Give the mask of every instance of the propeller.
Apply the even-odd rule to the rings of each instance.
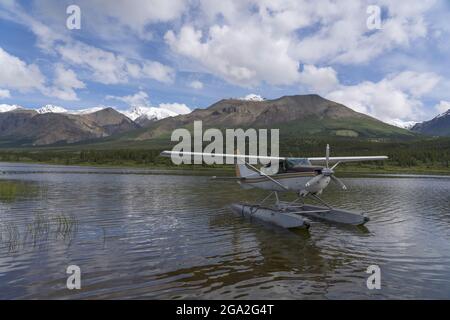
[[[326,149],[326,167],[322,170],[322,174],[330,177],[332,181],[342,188],[343,190],[347,190],[347,188],[343,182],[338,178],[334,175],[334,169],[338,166],[340,162],[335,163],[330,169],[329,166],[330,148],[329,144],[327,144]]]
[[[331,177],[332,181],[336,183],[338,185],[344,190],[347,190],[347,188],[345,184],[338,178],[336,176],[332,175]]]
[[[323,174],[330,177],[332,181],[342,188],[343,190],[347,190],[347,188],[343,182],[338,178],[334,175],[334,169],[338,166],[340,162],[335,163],[330,169],[329,166],[330,148],[329,144],[327,144],[326,149],[326,169],[324,173],[322,169],[322,174]]]
[[[328,185],[331,180],[343,189],[343,190],[347,190],[347,188],[343,182],[338,178],[334,174],[334,169],[339,165],[339,161],[330,168],[329,165],[330,151],[330,147],[328,143],[326,147],[325,167],[321,169],[321,174],[313,178],[305,184],[306,190],[312,193],[319,193]]]

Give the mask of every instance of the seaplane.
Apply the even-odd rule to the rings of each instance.
[[[336,184],[343,190],[347,190],[346,186],[340,179],[335,176],[335,169],[340,163],[367,161],[381,161],[389,158],[385,156],[362,156],[330,157],[330,146],[326,145],[325,157],[309,157],[305,158],[264,156],[250,155],[213,153],[174,151],[163,151],[160,155],[165,157],[182,156],[205,157],[221,157],[234,159],[236,170],[236,177],[219,177],[213,176],[212,179],[221,180],[235,180],[243,189],[262,189],[270,192],[267,196],[257,203],[235,203],[230,206],[233,211],[245,216],[262,220],[266,222],[290,229],[299,228],[309,228],[311,220],[321,220],[333,223],[352,225],[363,225],[370,219],[361,212],[357,212],[336,208],[324,201],[320,196],[329,185],[331,181]],[[281,201],[279,193],[293,192],[298,196],[292,201]],[[320,204],[320,206],[305,203],[305,198],[309,198]],[[250,163],[250,161],[254,163],[263,161],[268,164],[258,167]],[[275,203],[268,204],[269,198],[275,198]]]

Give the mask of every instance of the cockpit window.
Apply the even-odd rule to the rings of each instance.
[[[310,161],[306,158],[289,158],[279,162],[279,166],[271,166],[271,163],[267,164],[259,169],[265,174],[269,174],[270,175],[278,173],[295,172],[307,172],[315,170]]]
[[[290,169],[300,167],[311,166],[311,162],[306,158],[289,158],[287,159],[286,160],[286,165],[287,169]]]

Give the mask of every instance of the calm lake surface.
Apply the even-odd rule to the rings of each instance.
[[[74,299],[127,299],[131,298],[148,299],[220,298],[227,299],[323,299],[450,298],[450,177],[403,177],[383,176],[342,178],[351,191],[343,192],[332,186],[325,191],[323,198],[339,207],[366,211],[370,219],[365,228],[347,227],[313,222],[308,232],[294,232],[245,219],[231,212],[227,206],[234,201],[251,201],[265,195],[257,191],[242,191],[234,181],[214,182],[205,175],[193,175],[189,172],[169,173],[127,169],[108,169],[0,163],[0,290],[0,299]],[[381,290],[367,290],[367,266],[376,264],[381,268]],[[68,290],[66,269],[70,264],[81,267],[81,290]]]

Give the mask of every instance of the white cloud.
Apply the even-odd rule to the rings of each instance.
[[[308,87],[312,92],[317,93],[323,93],[335,88],[339,82],[338,80],[336,71],[330,67],[318,68],[313,65],[305,65],[302,71],[299,76],[299,82],[304,85]]]
[[[210,27],[207,34],[191,25],[184,25],[179,32],[168,31],[165,36],[166,42],[173,51],[196,61],[210,72],[223,78],[232,83],[245,86],[252,86],[257,85],[262,81],[275,85],[285,85],[294,83],[298,78],[298,61],[289,56],[288,52],[290,43],[288,39],[279,34],[275,34],[268,30],[261,31],[265,26],[250,24],[234,28],[226,25],[214,25]]]
[[[136,93],[137,94],[118,97],[120,96],[112,96],[110,95],[105,98],[108,99],[113,99],[124,102],[128,105],[133,106],[149,106],[150,104],[148,94],[143,91],[140,91]]]
[[[190,81],[189,86],[194,89],[198,89],[198,90],[203,88],[203,83],[197,80],[191,82]]]
[[[80,43],[75,43],[56,47],[56,49],[64,60],[72,64],[88,68],[92,73],[93,80],[97,81],[104,84],[114,84],[127,82],[127,70],[128,66],[125,59],[112,53]]]
[[[36,64],[29,64],[10,54],[5,51],[0,47],[0,86],[5,88],[14,89],[21,91],[28,91],[36,89],[42,90],[44,86],[45,78]]]
[[[115,96],[106,96],[106,99],[112,99],[124,102],[128,105],[133,107],[132,109],[124,113],[133,120],[137,118],[144,112],[160,115],[156,118],[162,118],[163,115],[168,116],[172,116],[180,114],[187,114],[192,111],[187,105],[180,103],[162,103],[157,107],[151,107],[148,94],[144,91],[140,91],[132,95],[122,96],[123,97]]]
[[[169,83],[173,81],[174,73],[173,69],[158,62],[146,60],[141,63],[137,61],[131,61],[124,56],[120,55],[78,42],[72,42],[67,44],[57,46],[56,49],[63,59],[68,62],[75,65],[86,68],[92,73],[93,80],[105,84],[112,84],[127,83],[130,78],[141,79],[153,79],[165,83]]]
[[[355,85],[347,86],[341,85],[326,95],[326,98],[343,104],[359,112],[365,113],[387,122],[392,121],[393,119],[405,121],[416,121],[427,117],[423,110],[423,104],[418,98],[430,91],[439,80],[437,75],[430,73],[419,73],[407,71],[399,74],[389,76],[378,82],[365,81]]]
[[[187,105],[179,103],[161,103],[160,105],[159,103],[159,108],[171,111],[178,114],[187,114],[191,112],[192,111]]]
[[[59,87],[64,88],[74,88],[78,89],[86,87],[84,83],[78,79],[74,71],[70,69],[65,69],[61,64],[57,64],[55,68],[55,75],[54,84]]]
[[[58,55],[62,61],[89,71],[91,75],[90,80],[106,84],[114,84],[127,83],[132,79],[152,79],[165,83],[172,83],[175,73],[172,68],[159,62],[136,57],[132,59],[120,54],[83,43],[70,37],[70,33],[63,29],[51,28],[29,14],[18,5],[2,6],[9,12],[7,17],[29,28],[36,35],[38,47],[52,55]],[[117,12],[118,15],[131,10],[137,13],[141,11],[150,11],[149,5],[154,5],[156,9],[161,9],[160,13],[153,13],[155,18],[148,21],[167,21],[170,17],[169,13],[164,11],[174,7],[169,4],[165,4],[159,0],[154,1],[150,4],[144,1],[132,0],[134,1],[120,1],[112,3],[108,1],[97,2],[92,6],[96,9],[89,13],[107,18],[106,12],[108,8]],[[60,3],[50,3],[46,1],[46,10],[40,13],[48,14],[56,12],[54,6],[64,6]],[[105,25],[110,25],[111,21],[104,20]],[[84,8],[88,8],[90,2],[86,2]],[[82,14],[90,11],[85,9]],[[124,19],[133,19],[132,16]]]
[[[0,89],[0,98],[9,98],[11,97],[10,92],[9,90],[4,89]]]
[[[65,39],[62,35],[56,32],[55,33],[55,28],[51,28],[29,15],[26,10],[21,7],[18,1],[13,0],[9,0],[0,2],[1,9],[0,12],[0,18],[9,20],[14,22],[19,23],[28,28],[37,36],[37,46],[41,49],[45,51],[49,51],[55,41]],[[40,4],[44,3],[44,0],[39,3]]]
[[[44,91],[45,94],[63,100],[73,101],[78,100],[77,94],[74,89],[80,89],[85,88],[85,84],[78,79],[74,71],[70,69],[65,69],[63,65],[57,64],[55,67],[55,76],[53,82],[53,86],[49,88]]]
[[[23,61],[0,48],[0,86],[24,92],[28,92],[33,90],[37,90],[47,96],[55,97],[62,100],[76,100],[78,99],[74,89],[79,89],[85,87],[84,83],[77,79],[76,74],[70,69],[65,69],[61,64],[57,64],[55,68],[55,73],[52,87],[48,87],[44,76],[37,65],[33,64],[27,64]],[[0,97],[10,97],[10,91],[4,89],[0,91]]]
[[[435,108],[439,113],[444,113],[450,110],[450,101],[440,101],[439,104],[436,105]]]
[[[86,0],[77,1],[77,3],[83,10],[89,20],[93,22],[93,25],[109,25],[118,26],[124,29],[130,30],[142,38],[147,40],[150,36],[147,26],[154,23],[164,22],[168,22],[181,16],[189,4],[189,2],[184,0],[117,0],[113,1],[107,0],[100,0],[94,1]],[[107,28],[101,30],[107,33]],[[108,33],[106,36],[110,36]]]
[[[156,61],[145,61],[142,66],[141,78],[147,78],[156,80],[165,83],[172,83],[175,73],[173,69]]]
[[[342,1],[338,2],[322,1],[316,5],[318,10],[313,14],[315,21],[320,23],[318,30],[296,42],[294,50],[298,58],[308,63],[328,62],[332,61],[337,63],[350,64],[356,64],[365,63],[391,49],[400,47],[408,47],[413,40],[425,37],[427,33],[427,26],[425,22],[425,14],[431,8],[435,1],[433,0],[409,2],[396,2],[380,0],[382,1]],[[366,25],[367,17],[366,9],[368,5],[379,5],[386,12],[386,16],[382,20],[382,29],[370,33]]]
[[[428,72],[422,73],[411,71],[405,71],[397,75],[388,77],[393,86],[412,95],[412,96],[419,97],[431,91],[436,85],[440,79],[435,73]]]
[[[99,106],[93,107],[80,109],[76,110],[69,110],[68,113],[73,114],[88,114],[92,113],[108,108],[113,108],[111,107],[101,105]]]
[[[324,90],[332,86],[333,77],[330,70],[321,70],[320,74],[299,74],[298,67],[299,63],[310,65],[337,63],[338,64],[363,64],[394,48],[408,48],[414,40],[425,37],[428,31],[425,17],[435,0],[417,1],[418,2],[359,1],[344,0],[337,2],[331,0],[315,1],[260,1],[252,0],[238,1],[226,0],[219,2],[200,1],[197,20],[185,23],[178,29],[169,30],[164,37],[172,51],[198,64],[199,69],[203,69],[232,83],[244,86],[253,86],[264,82],[274,85],[289,85],[301,81],[307,85]],[[377,4],[381,6],[385,15],[382,21],[382,30],[369,31],[366,23],[368,16],[367,5]],[[321,86],[320,81],[313,78],[321,76],[332,82]]]

